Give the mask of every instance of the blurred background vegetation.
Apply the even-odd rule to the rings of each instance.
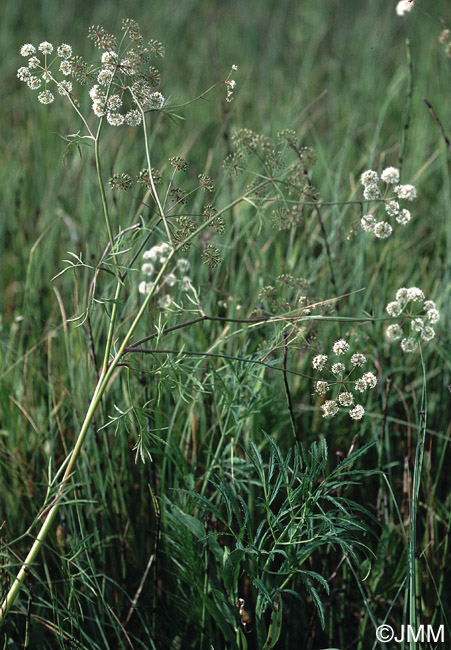
[[[89,60],[94,48],[86,37],[88,26],[99,24],[118,34],[124,17],[137,19],[146,38],[155,38],[165,44],[161,90],[172,104],[187,102],[237,66],[235,101],[226,105],[222,88],[182,110],[183,120],[159,120],[152,144],[153,164],[163,170],[169,156],[180,155],[218,180],[217,201],[223,205],[243,191],[245,181],[220,180],[232,133],[243,127],[273,137],[284,128],[296,129],[301,144],[314,147],[319,159],[311,175],[323,201],[333,204],[322,210],[340,295],[363,289],[340,302],[340,315],[381,314],[400,286],[419,286],[440,308],[439,338],[427,346],[425,358],[429,413],[421,485],[418,543],[422,623],[444,623],[449,594],[449,388],[450,381],[449,302],[451,251],[449,156],[438,128],[422,99],[430,100],[450,137],[449,103],[451,64],[438,40],[442,28],[451,26],[451,14],[447,0],[420,1],[413,13],[398,18],[392,0],[169,0],[112,2],[3,0],[0,12],[0,77],[2,85],[0,191],[0,355],[0,519],[3,562],[12,565],[25,555],[32,536],[23,536],[43,503],[50,457],[58,467],[72,444],[93,386],[88,331],[62,322],[80,312],[90,279],[81,273],[77,281],[68,274],[52,283],[70,250],[96,261],[104,248],[105,237],[91,150],[63,157],[65,142],[59,137],[80,130],[76,117],[59,99],[47,108],[16,77],[22,43],[67,42]],[[271,450],[264,429],[286,454],[292,440],[282,376],[235,363],[203,364],[197,359],[157,366],[142,358],[129,373],[122,373],[100,413],[75,479],[77,505],[66,507],[38,567],[1,635],[5,648],[149,648],[234,647],[223,626],[241,625],[215,552],[197,541],[195,520],[207,530],[214,515],[177,489],[205,494],[217,504],[221,489],[207,485],[207,478],[229,475],[228,459],[235,443],[242,445],[242,479],[248,507],[258,513],[259,484],[247,455],[254,440],[267,462]],[[418,357],[407,358],[383,345],[381,325],[363,325],[358,340],[371,348],[381,385],[359,430],[361,441],[376,445],[357,461],[364,488],[349,486],[348,492],[379,521],[365,542],[372,551],[358,580],[333,542],[312,551],[309,567],[330,581],[331,592],[316,586],[326,611],[322,627],[313,593],[302,581],[294,582],[285,600],[280,648],[371,647],[375,637],[369,611],[380,621],[390,614],[399,625],[404,607],[409,487],[421,418],[419,414],[423,377]],[[228,301],[227,316],[248,316],[257,305],[257,294],[284,272],[309,281],[313,295],[323,299],[334,297],[320,227],[308,212],[299,230],[274,232],[268,219],[246,206],[232,212],[228,234],[217,242],[225,261],[211,275],[194,255],[190,259],[207,313],[225,315],[217,300]],[[359,176],[365,169],[396,165],[404,137],[403,182],[417,185],[411,225],[387,243],[365,238],[359,230],[360,207],[337,203],[360,199]],[[356,430],[347,422],[325,421],[312,405],[311,386],[294,377],[291,384],[297,425],[307,449],[315,441],[328,441],[328,473],[349,450]],[[222,351],[235,357],[253,353],[281,337],[276,329],[249,333],[219,324],[208,328],[196,326],[163,346],[201,351],[225,336]],[[138,130],[112,128],[103,143],[105,173],[140,170],[144,159]],[[209,610],[195,590],[217,571],[216,590],[230,596],[227,607]],[[309,345],[325,348],[336,338],[352,333],[352,327],[334,324],[306,333]],[[132,224],[137,205],[121,197],[113,203],[115,228]],[[251,583],[247,569],[238,574],[239,591],[255,619],[257,585]],[[130,623],[124,623],[150,557],[158,544],[158,557]],[[140,431],[148,431],[153,462],[135,464],[134,444]],[[137,403],[136,419],[102,431],[108,417]],[[308,347],[293,352],[291,369],[309,372]],[[93,322],[93,339],[102,340],[102,317]],[[407,38],[410,44],[413,92],[410,101]],[[247,637],[248,648],[260,647],[255,628]],[[138,301],[133,291],[128,294],[124,312]],[[382,468],[391,488],[371,472]],[[141,332],[155,331],[151,317]],[[269,609],[262,618],[262,627],[271,623]],[[160,381],[159,394],[153,386],[155,371]],[[87,113],[90,100],[79,96]],[[9,585],[5,569],[1,587]]]

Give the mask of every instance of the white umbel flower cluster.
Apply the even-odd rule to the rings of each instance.
[[[324,395],[331,390],[336,394],[333,398],[325,400],[321,407],[324,418],[333,417],[339,413],[341,408],[346,408],[351,419],[356,420],[361,420],[365,412],[363,405],[355,404],[355,394],[362,393],[374,388],[377,384],[377,379],[374,373],[368,371],[358,378],[351,377],[355,370],[364,366],[367,362],[365,355],[359,352],[351,354],[349,358],[350,344],[344,339],[338,339],[332,346],[331,355],[323,354],[316,355],[312,361],[312,368],[324,374],[314,382],[314,395]],[[337,356],[341,360],[336,360]]]
[[[390,317],[401,319],[401,322],[391,323],[386,329],[386,336],[389,341],[399,341],[401,349],[406,353],[410,353],[416,351],[422,341],[427,342],[433,339],[436,334],[433,326],[440,320],[440,314],[433,300],[426,300],[423,290],[416,287],[401,288],[396,292],[395,299],[387,304],[386,311]]]
[[[55,48],[52,43],[45,41],[36,46],[31,43],[25,43],[20,49],[20,54],[28,59],[27,66],[20,66],[16,76],[33,90],[41,89],[38,98],[41,103],[48,104],[53,103],[55,94],[46,85],[56,83],[58,93],[71,99],[74,106],[78,104],[78,99],[71,97],[73,82],[62,79],[61,75],[72,75],[75,81],[83,85],[88,83],[92,84],[89,93],[92,103],[92,109],[96,117],[105,118],[107,123],[114,127],[125,125],[137,128],[142,122],[144,112],[162,110],[166,101],[164,95],[157,88],[161,78],[158,69],[153,66],[142,68],[153,57],[158,59],[164,57],[164,47],[155,40],[149,41],[147,48],[141,43],[139,48],[130,48],[105,31],[103,27],[91,27],[88,36],[94,40],[95,45],[103,50],[97,62],[89,63],[79,56],[74,56],[71,44],[63,43]],[[123,27],[133,41],[140,43],[142,37],[139,33],[139,27],[135,20],[131,31],[130,21],[124,20]],[[227,79],[229,94],[233,93],[235,81]],[[127,51],[127,57],[122,56]]]
[[[72,47],[64,42],[56,48],[56,57],[49,63],[46,58],[54,52],[54,47],[49,41],[43,41],[36,48],[33,44],[27,43],[20,48],[20,54],[24,57],[28,57],[27,66],[21,66],[17,72],[17,77],[22,81],[26,83],[30,89],[37,90],[41,88],[44,82],[44,89],[38,95],[38,100],[43,104],[49,104],[53,103],[55,96],[47,86],[50,82],[56,84],[56,89],[60,95],[69,95],[72,91],[72,83],[66,80],[58,81],[50,70],[51,65],[60,59],[59,64],[59,71],[65,75],[70,74],[71,68],[71,64],[69,60],[72,55]]]
[[[364,215],[361,219],[361,226],[364,232],[372,233],[376,237],[380,239],[385,239],[391,236],[393,232],[393,226],[387,219],[390,218],[403,227],[410,221],[411,217],[410,211],[406,208],[401,206],[399,200],[408,201],[413,201],[416,197],[416,188],[412,185],[399,185],[400,175],[399,170],[394,167],[387,167],[381,172],[380,179],[377,172],[373,170],[368,170],[362,173],[360,179],[364,188],[363,193],[365,201],[374,201],[383,202],[385,207],[386,218],[379,221],[373,212]],[[379,186],[380,181],[387,185],[384,197],[383,197]],[[386,196],[389,186],[392,186],[393,196]]]
[[[151,248],[143,253],[143,263],[141,267],[141,272],[146,278],[139,283],[138,289],[139,293],[146,295],[153,290],[165,293],[159,297],[157,303],[158,307],[163,310],[169,309],[173,304],[173,299],[168,291],[174,287],[179,287],[182,292],[187,292],[191,290],[192,286],[191,278],[187,274],[190,268],[190,264],[188,260],[184,258],[179,258],[173,270],[162,278],[161,283],[157,286],[152,278],[156,276],[160,270],[162,265],[166,262],[171,249],[168,244],[162,243]]]

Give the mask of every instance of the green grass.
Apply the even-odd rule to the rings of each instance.
[[[86,309],[93,271],[82,268],[59,275],[72,252],[96,266],[108,240],[96,176],[93,145],[63,156],[65,143],[59,136],[75,133],[83,126],[61,97],[46,107],[15,77],[23,42],[69,42],[89,59],[95,50],[85,36],[92,23],[118,34],[123,16],[137,19],[145,36],[165,43],[161,89],[172,105],[190,100],[237,66],[235,101],[226,105],[223,86],[178,112],[184,120],[153,115],[149,132],[151,163],[169,179],[171,156],[183,155],[192,166],[177,182],[188,191],[202,172],[216,181],[211,203],[224,212],[225,234],[200,234],[187,255],[202,310],[215,319],[174,327],[199,317],[199,305],[184,298],[182,312],[160,312],[152,299],[132,340],[159,335],[143,344],[154,353],[129,352],[116,370],[96,411],[54,522],[0,633],[3,648],[19,648],[304,648],[308,650],[390,647],[376,641],[377,625],[444,625],[445,640],[451,636],[449,561],[450,508],[449,449],[451,189],[447,146],[423,99],[428,98],[450,137],[447,111],[451,63],[437,37],[451,19],[445,0],[431,6],[420,0],[412,13],[398,18],[391,2],[206,1],[124,2],[119,11],[110,3],[43,2],[32,13],[24,3],[7,1],[2,9],[0,74],[3,84],[0,246],[1,272],[0,311],[0,596],[5,597],[41,526],[63,475],[59,471],[77,439],[102,366],[115,287],[114,275],[101,272],[89,321],[71,321]],[[233,180],[224,174],[222,161],[232,150],[232,136],[242,127],[275,139],[279,130],[295,129],[299,145],[313,147],[318,163],[307,171],[319,193],[320,208],[303,204],[297,227],[278,231],[271,226],[271,201],[230,203],[245,192],[257,163]],[[337,338],[347,338],[353,350],[365,352],[379,383],[364,399],[364,420],[322,417],[321,397],[313,395],[311,357],[328,350]],[[366,169],[397,165],[402,152],[402,181],[418,188],[410,223],[387,240],[375,240],[360,229],[362,190],[358,177]],[[435,339],[411,356],[385,341],[385,306],[402,287],[419,286],[441,311]],[[119,262],[127,264],[148,235],[144,250],[166,239],[163,225],[154,230],[153,205],[139,206],[145,192],[136,187],[124,194],[106,189],[113,234],[143,220],[144,228],[124,236]],[[105,184],[112,173],[136,174],[146,163],[141,129],[104,129],[101,152]],[[131,265],[119,303],[112,352],[117,350],[141,304],[141,255]],[[321,318],[294,321],[299,294],[322,304],[313,314]],[[222,264],[208,269],[200,255],[207,242],[220,248]],[[198,215],[206,201],[197,193],[187,205],[186,212]],[[279,318],[268,323],[244,322],[270,312]],[[299,280],[296,286],[283,286],[278,279],[283,273]],[[95,122],[87,98],[80,96],[82,110]],[[285,162],[298,163],[295,152],[286,147]],[[262,289],[275,286],[277,297],[264,298]],[[238,599],[242,598],[251,622],[240,615]]]

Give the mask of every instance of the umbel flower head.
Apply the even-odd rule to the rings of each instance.
[[[435,331],[433,327],[440,319],[440,314],[432,300],[426,300],[423,291],[415,286],[408,288],[401,288],[396,292],[395,300],[388,303],[386,307],[387,314],[398,321],[390,324],[386,329],[386,337],[390,342],[399,341],[402,352],[409,353],[416,351],[422,341],[427,342],[435,338]]]
[[[170,292],[173,287],[178,287],[183,292],[189,292],[192,287],[192,283],[191,279],[187,274],[190,268],[190,264],[188,260],[184,258],[179,258],[174,269],[162,278],[161,285],[155,287],[155,282],[153,279],[166,261],[171,248],[166,242],[155,246],[143,252],[143,262],[141,269],[144,278],[139,284],[138,289],[139,293],[146,295],[153,289],[164,294],[159,297],[156,305],[163,310],[167,310],[172,306],[174,302]]]
[[[120,41],[101,26],[92,26],[89,30],[88,36],[102,52],[97,63],[88,64],[82,57],[73,55],[71,44],[63,43],[56,48],[46,40],[36,46],[28,42],[21,47],[20,54],[28,59],[28,64],[19,68],[16,76],[33,90],[42,89],[37,98],[46,105],[54,102],[54,89],[60,94],[69,97],[75,106],[76,102],[72,95],[72,83],[60,77],[71,75],[75,81],[82,85],[91,84],[89,92],[92,102],[92,109],[96,117],[105,118],[111,126],[139,126],[142,120],[142,112],[161,110],[165,103],[165,96],[154,88],[160,84],[160,74],[157,68],[147,65],[152,57],[158,59],[164,57],[164,48],[161,43],[151,39],[145,46],[137,22],[130,19],[124,19],[122,26],[125,35]]]
[[[330,391],[334,393],[332,397],[324,401],[322,405],[323,417],[333,417],[338,414],[341,408],[346,408],[351,419],[356,420],[361,420],[365,412],[363,406],[355,402],[355,395],[363,393],[376,387],[377,379],[374,373],[366,370],[360,377],[355,377],[355,373],[368,363],[365,355],[359,352],[350,355],[350,345],[345,339],[338,339],[332,346],[331,355],[323,354],[316,355],[312,361],[312,368],[322,373],[322,377],[314,382],[314,394],[325,395]]]
[[[399,184],[400,178],[400,174],[398,169],[394,167],[387,167],[382,172],[379,179],[377,172],[373,170],[368,170],[361,174],[360,180],[364,188],[363,193],[365,201],[371,202],[376,201],[380,203],[384,203],[385,211],[385,218],[380,220],[376,218],[374,211],[364,215],[361,219],[361,226],[364,232],[371,233],[376,237],[380,239],[384,239],[390,237],[393,232],[393,226],[388,220],[388,218],[400,225],[404,226],[410,221],[411,217],[410,211],[400,204],[400,200],[405,201],[413,201],[416,197],[416,188],[412,185],[403,185]],[[383,197],[379,186],[380,181],[386,185]],[[392,195],[388,194],[391,188]]]

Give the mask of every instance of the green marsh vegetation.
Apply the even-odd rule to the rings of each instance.
[[[446,110],[451,70],[447,4],[420,2],[403,15],[397,15],[395,2],[203,2],[145,4],[128,1],[116,18],[109,3],[45,3],[32,15],[19,3],[5,2],[2,25],[4,101],[1,217],[0,544],[1,643],[3,648],[344,648],[389,647],[375,635],[380,625],[442,628],[449,639],[449,431],[450,126]],[[427,638],[403,647],[436,648]]]

